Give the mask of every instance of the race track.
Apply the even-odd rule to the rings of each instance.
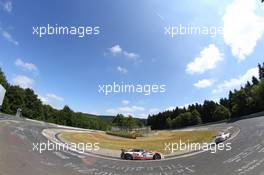
[[[50,128],[56,128],[56,126],[47,124],[15,119],[2,114],[0,117],[0,175],[61,175],[93,174],[96,175],[135,175],[139,174],[146,175],[219,175],[227,174],[225,175],[264,175],[264,117],[260,117],[241,120],[233,123],[225,123],[216,125],[233,126],[237,127],[241,130],[238,135],[230,141],[232,144],[232,151],[220,151],[214,154],[209,152],[204,152],[186,157],[181,157],[170,159],[165,159],[162,161],[126,161],[114,160],[91,156],[87,156],[69,151],[46,151],[42,154],[32,150],[32,143],[43,142],[47,142],[47,139],[41,133],[43,129]],[[214,125],[209,127],[215,127]]]

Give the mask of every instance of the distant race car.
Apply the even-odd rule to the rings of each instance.
[[[152,151],[147,151],[143,149],[132,149],[126,150],[122,149],[121,155],[121,159],[130,160],[158,160],[163,158],[162,154],[158,152]]]
[[[230,138],[231,135],[232,134],[223,132],[221,133],[217,136],[216,135],[215,142],[217,144],[223,142],[229,138]]]

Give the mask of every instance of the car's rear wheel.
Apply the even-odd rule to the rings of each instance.
[[[158,160],[161,159],[161,155],[157,153],[155,154],[154,154],[153,158],[154,160]]]
[[[126,155],[124,156],[126,160],[133,160],[133,159],[132,155],[128,154],[124,154]]]
[[[121,153],[121,159],[125,159],[125,154],[123,153]]]

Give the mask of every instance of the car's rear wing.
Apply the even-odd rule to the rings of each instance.
[[[122,154],[123,153],[127,151],[126,149],[121,149]]]

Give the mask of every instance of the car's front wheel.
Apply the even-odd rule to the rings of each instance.
[[[154,160],[158,160],[161,159],[161,155],[157,153],[155,154],[154,154],[153,158]]]

